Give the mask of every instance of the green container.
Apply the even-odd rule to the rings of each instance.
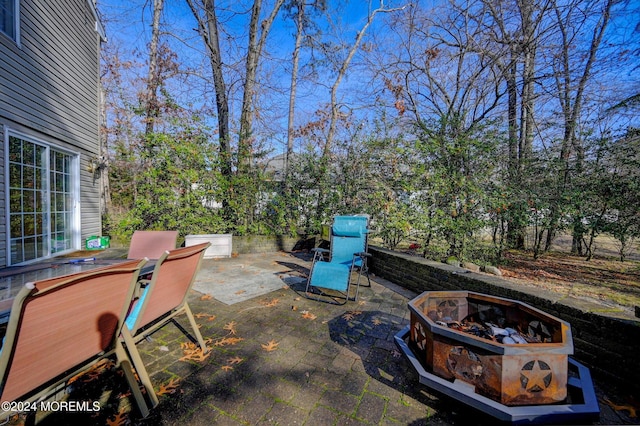
[[[85,246],[86,250],[102,250],[110,247],[110,237],[106,236],[89,236],[85,241]]]

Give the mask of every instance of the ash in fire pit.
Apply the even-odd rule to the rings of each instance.
[[[428,311],[428,317],[438,325],[504,344],[552,343],[552,335],[549,330],[550,326],[539,320],[532,320],[527,324],[509,323],[503,310],[496,306],[481,306],[477,312],[468,315],[460,321],[452,319],[458,315],[457,308],[451,306],[452,300],[442,301],[437,310]]]

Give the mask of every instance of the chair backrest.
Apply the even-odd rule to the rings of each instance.
[[[366,251],[367,247],[368,217],[364,215],[358,215],[354,216],[335,216],[331,231],[331,242],[330,246],[331,254],[330,258],[331,262],[346,263],[351,263],[353,258],[353,254]]]
[[[127,258],[132,259],[141,259],[146,258],[154,260],[159,259],[165,251],[175,249],[178,236],[178,231],[135,231],[132,237]]]
[[[176,249],[165,252],[156,263],[151,280],[145,289],[143,295],[127,318],[129,329],[133,335],[141,328],[155,321],[161,317],[184,305],[199,269],[204,251],[210,246],[209,242]]]
[[[0,401],[12,401],[27,398],[36,390],[95,358],[113,350],[136,287],[140,269],[147,260],[135,260],[79,273],[25,284],[14,300],[3,347],[0,353]]]

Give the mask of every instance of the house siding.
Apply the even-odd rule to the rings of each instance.
[[[100,37],[96,30],[96,22],[87,0],[52,0],[48,1],[22,0],[20,4],[20,37],[19,44],[0,33],[0,129],[3,135],[5,126],[71,152],[80,153],[80,205],[81,239],[101,233],[99,182],[88,169],[90,159],[97,157],[99,150],[99,63]],[[6,266],[6,236],[4,149],[4,143],[0,150],[0,196],[3,201],[0,206],[0,267]]]

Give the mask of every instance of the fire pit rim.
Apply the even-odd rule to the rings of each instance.
[[[574,351],[573,341],[570,324],[563,320],[523,302],[507,298],[469,291],[461,290],[451,291],[425,291],[409,301],[408,306],[411,311],[425,320],[425,324],[433,333],[456,340],[462,340],[463,342],[499,355],[512,355],[527,354],[533,351],[538,352],[542,350],[549,354],[563,354],[572,355]],[[413,304],[423,300],[427,297],[444,297],[452,295],[467,298],[495,303],[499,301],[502,306],[515,305],[535,315],[553,320],[560,324],[562,341],[549,343],[504,344],[440,325],[435,322]]]

